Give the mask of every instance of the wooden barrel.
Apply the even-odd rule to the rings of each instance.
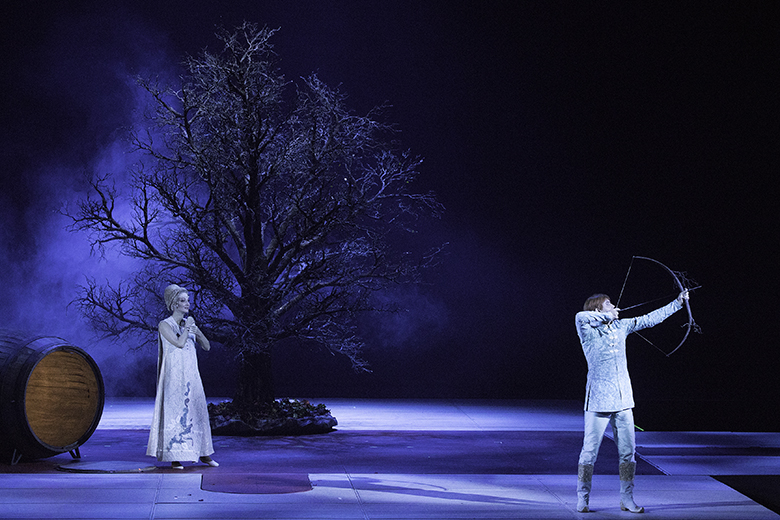
[[[4,462],[21,457],[28,459],[43,458],[78,449],[94,432],[101,418],[105,401],[103,380],[97,364],[86,352],[60,338],[35,336],[20,332],[0,329],[0,453],[8,457]]]

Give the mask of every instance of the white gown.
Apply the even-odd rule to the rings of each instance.
[[[158,369],[157,388],[154,413],[148,442],[147,455],[156,457],[160,461],[197,461],[199,457],[211,455],[214,451],[212,441],[206,398],[198,368],[194,334],[190,335],[183,348],[177,348],[158,333]],[[163,321],[170,326],[176,335],[183,331],[172,316]]]

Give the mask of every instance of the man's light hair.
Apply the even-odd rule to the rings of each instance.
[[[609,296],[605,294],[594,294],[585,301],[583,308],[584,311],[598,311],[604,303],[605,301],[610,300]]]

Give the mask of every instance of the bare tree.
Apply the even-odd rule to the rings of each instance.
[[[213,340],[236,350],[240,366],[235,401],[244,405],[274,399],[269,349],[286,340],[310,341],[349,358],[356,370],[367,370],[353,318],[359,313],[381,310],[371,303],[371,294],[397,282],[412,282],[437,253],[413,255],[399,247],[421,217],[438,215],[442,208],[433,195],[410,191],[421,160],[394,149],[391,127],[378,121],[379,108],[359,117],[346,109],[344,95],[311,76],[294,85],[280,75],[270,41],[275,31],[246,23],[232,32],[223,30],[216,34],[225,47],[218,53],[205,52],[186,59],[180,86],[164,88],[149,80],[138,81],[153,99],[148,128],[134,134],[133,142],[145,159],[133,169],[129,214],[120,215],[121,192],[107,175],[93,181],[94,192],[69,213],[73,230],[89,234],[94,251],[116,243],[122,254],[143,261],[144,269],[116,287],[89,279],[75,303],[94,327],[106,336],[121,337],[134,331],[152,331],[165,313],[159,297],[165,284],[174,282],[191,289],[200,328]]]

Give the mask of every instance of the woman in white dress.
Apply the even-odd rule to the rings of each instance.
[[[171,462],[173,469],[183,469],[182,461],[199,461],[214,467],[219,466],[210,456],[214,451],[213,447],[206,399],[198,368],[195,341],[207,352],[210,348],[210,343],[191,317],[184,318],[189,311],[189,296],[186,289],[174,284],[167,287],[164,293],[165,302],[172,315],[159,323],[157,384],[155,406],[146,455],[154,456],[160,461]]]

